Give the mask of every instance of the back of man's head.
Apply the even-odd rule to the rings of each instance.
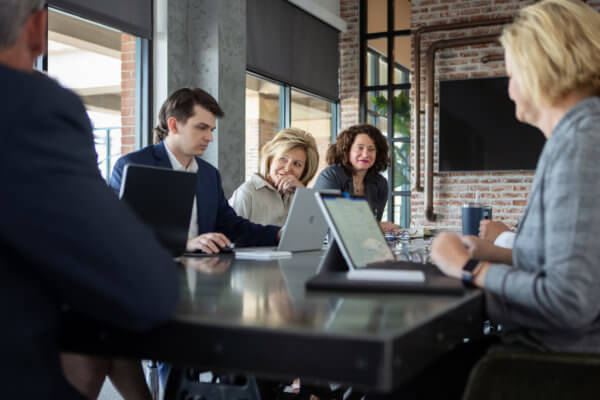
[[[46,0],[0,0],[0,51],[2,51],[13,46],[18,38],[20,31],[30,15],[35,12],[42,10],[44,7]]]

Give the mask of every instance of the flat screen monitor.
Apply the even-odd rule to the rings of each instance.
[[[508,96],[508,77],[503,77],[477,79],[440,81],[439,96],[439,172],[462,171],[473,171],[534,170],[545,142],[542,132],[536,128],[518,121],[515,116],[515,106]]]

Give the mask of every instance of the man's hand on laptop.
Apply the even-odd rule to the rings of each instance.
[[[186,250],[190,252],[201,250],[208,254],[216,254],[220,253],[220,249],[226,247],[231,247],[231,243],[228,238],[224,235],[220,233],[212,232],[214,233],[206,233],[187,240]]]

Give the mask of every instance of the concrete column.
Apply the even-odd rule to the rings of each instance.
[[[244,181],[245,163],[245,93],[246,47],[246,0],[155,0],[155,13],[166,12],[167,16],[155,14],[155,86],[155,115],[168,94],[181,87],[199,87],[204,89],[216,98],[225,113],[225,117],[218,121],[214,142],[208,148],[203,158],[219,169],[223,179],[223,187],[227,197]],[[167,80],[166,87],[157,80]]]

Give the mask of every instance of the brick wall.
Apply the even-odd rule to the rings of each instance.
[[[347,23],[347,31],[340,34],[340,110],[341,128],[344,129],[359,122],[359,92],[360,88],[359,83],[360,66],[359,31],[359,0],[340,0],[340,15]]]
[[[121,154],[129,153],[135,149],[135,55],[136,48],[135,43],[135,37],[123,33],[121,36],[121,123],[122,127],[121,146]]]
[[[483,202],[492,206],[494,218],[513,225],[523,213],[533,178],[533,173],[445,173],[434,177],[434,210],[437,219],[435,223],[427,222],[424,216],[424,193],[413,192],[411,202],[411,226],[460,227],[460,206],[466,201],[474,199],[477,190]],[[510,16],[515,15],[521,7],[533,3],[533,0],[411,0],[411,29],[415,31],[419,27]],[[358,116],[358,86],[359,66],[358,51],[358,22],[359,0],[341,0],[341,14],[350,24],[348,32],[342,35],[340,52],[341,56],[341,73],[342,125],[347,126],[357,122]],[[439,79],[465,79],[505,75],[503,61],[494,61],[483,65],[480,61],[482,56],[502,53],[502,48],[496,43],[440,50],[436,54],[436,100]],[[426,73],[425,54],[430,44],[437,40],[484,35],[501,32],[501,27],[487,27],[422,34],[421,41],[421,181],[424,184],[425,110]],[[437,155],[438,147],[436,118],[434,136],[434,171],[437,171]],[[412,174],[411,178],[414,183],[415,144],[413,132],[411,160]],[[587,3],[600,10],[600,0],[594,0]],[[412,76],[411,102],[414,102],[414,74]],[[414,133],[414,114],[411,128]],[[414,50],[413,46],[413,70],[414,66]]]
[[[475,192],[479,190],[481,199],[485,204],[493,206],[493,218],[513,225],[522,214],[526,203],[534,173],[505,173],[483,172],[481,173],[444,173],[434,177],[434,212],[436,216],[436,223],[427,222],[424,217],[424,193],[413,192],[411,202],[412,224],[416,226],[433,226],[460,227],[461,205],[475,198]],[[534,1],[528,0],[471,0],[467,1],[447,0],[412,0],[411,27],[414,30],[422,26],[429,26],[460,22],[513,16],[520,8]],[[493,61],[485,64],[481,63],[481,57],[488,55],[503,54],[500,44],[491,43],[487,44],[452,48],[441,50],[436,53],[435,102],[438,102],[438,80],[461,79],[500,76],[505,75],[504,61]],[[477,28],[434,32],[422,35],[421,42],[421,168],[422,174],[421,179],[424,183],[425,114],[426,68],[425,53],[433,42],[440,40],[500,33],[503,26]],[[437,108],[434,135],[434,172],[438,169],[437,161],[438,151]],[[414,134],[411,158],[413,165],[413,179],[414,183]],[[414,88],[411,92],[411,100],[414,99]],[[412,123],[414,132],[414,115]]]

